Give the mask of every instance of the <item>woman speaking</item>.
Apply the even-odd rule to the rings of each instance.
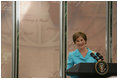
[[[92,57],[91,56],[90,54],[94,52],[93,51],[86,47],[87,43],[87,38],[86,34],[85,34],[81,32],[77,32],[73,34],[73,41],[77,48],[76,49],[76,50],[69,53],[67,64],[67,69],[71,68],[72,67],[76,64],[83,63],[95,63],[98,61]],[[73,78],[77,78],[80,76],[74,76],[70,75],[72,79]]]

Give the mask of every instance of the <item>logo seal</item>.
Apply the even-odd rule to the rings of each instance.
[[[103,61],[100,61],[96,63],[95,66],[95,71],[100,75],[104,75],[108,73],[109,68],[107,63]]]

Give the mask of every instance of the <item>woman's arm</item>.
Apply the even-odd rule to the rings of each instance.
[[[67,64],[67,69],[68,69],[74,66],[73,55],[72,53],[69,53]],[[79,76],[75,75],[66,75],[69,76],[72,78],[79,78]]]
[[[67,69],[69,69],[69,68],[73,67],[74,63],[72,57],[72,53],[69,53],[69,54],[67,62]]]

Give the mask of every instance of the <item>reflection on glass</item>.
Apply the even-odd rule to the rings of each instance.
[[[11,70],[12,66],[11,68],[12,64],[11,66],[12,60],[12,55],[11,57],[12,53],[12,2],[10,1],[1,1],[1,77],[4,78],[10,78],[11,76]]]
[[[23,0],[20,4],[21,8],[20,6],[20,36],[19,40],[20,44],[19,51],[20,56],[19,63],[19,77],[31,78],[48,77],[52,78],[53,77],[59,77],[59,35],[59,2],[45,2],[41,1],[27,2],[29,1],[23,2]]]

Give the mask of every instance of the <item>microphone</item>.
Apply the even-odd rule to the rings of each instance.
[[[99,59],[98,60],[97,56],[94,55],[94,53],[89,54],[95,59],[98,61]]]
[[[100,58],[98,59],[104,60],[103,56],[99,53],[97,51],[96,55]]]
[[[90,55],[93,57],[93,58],[97,60],[97,63],[95,63],[95,70],[97,74],[98,72],[98,74],[103,76],[104,75],[108,73],[109,69],[109,65],[104,61],[102,60],[104,60],[102,55],[99,54],[101,53],[96,52],[96,56],[92,51]]]

